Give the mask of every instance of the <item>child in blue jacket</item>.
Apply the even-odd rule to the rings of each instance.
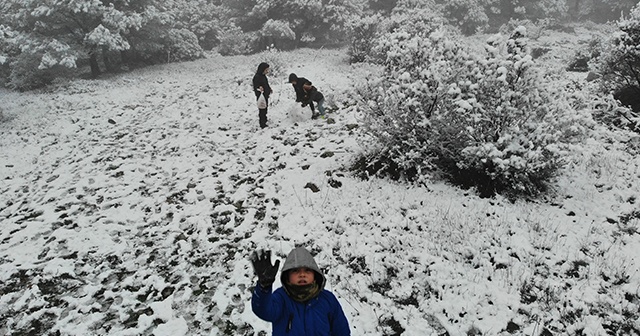
[[[272,336],[350,336],[350,329],[345,315],[340,304],[334,294],[324,288],[326,280],[310,252],[302,247],[298,247],[291,251],[285,261],[281,275],[281,287],[272,292],[272,286],[279,267],[280,261],[276,260],[275,264],[271,265],[271,251],[258,250],[252,254],[251,259],[255,272],[258,277],[258,283],[254,289],[252,297],[252,310],[259,318],[272,323]]]

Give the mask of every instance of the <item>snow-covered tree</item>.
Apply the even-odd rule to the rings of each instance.
[[[289,41],[296,41],[296,34],[291,27],[289,22],[278,20],[269,19],[264,24],[262,28],[259,33],[265,40],[268,45],[272,45],[277,48],[281,47],[280,43],[286,43]]]
[[[310,1],[304,0],[243,0],[237,1],[223,0],[223,6],[228,8],[233,24],[242,29],[244,33],[251,32],[267,31],[273,29],[273,22],[280,22],[280,28],[283,23],[287,23],[289,29],[295,33],[295,44],[299,45],[319,41],[330,41],[346,39],[346,24],[362,13],[366,7],[366,0],[314,0]],[[271,45],[271,40],[266,38],[258,49]],[[271,20],[270,26],[265,29],[264,25]]]
[[[175,10],[187,2],[183,1],[162,2],[157,0],[69,0],[64,1],[52,0],[7,0],[2,3],[3,20],[14,32],[13,36],[7,40],[8,49],[16,51],[10,54],[7,63],[10,70],[9,86],[25,89],[43,84],[36,81],[30,84],[30,80],[19,80],[29,74],[40,75],[45,83],[50,79],[48,73],[55,71],[64,72],[64,69],[72,69],[85,62],[89,64],[93,77],[99,76],[103,66],[107,71],[115,69],[116,63],[125,62],[140,55],[159,53],[164,60],[172,60],[165,55],[173,50],[190,50],[178,54],[190,59],[202,50],[199,46],[190,42],[192,33],[175,27]]]
[[[217,38],[224,24],[225,10],[219,1],[201,0],[181,0],[172,2],[173,6],[169,10],[174,13],[173,18],[173,26],[177,29],[185,29],[193,33],[197,36],[200,45],[204,50],[209,50],[215,47],[219,42]]]
[[[616,20],[622,15],[627,15],[630,11],[638,2],[637,0],[566,0],[573,3],[577,12],[582,14],[582,18],[587,18],[596,22],[604,22]]]
[[[41,61],[38,68],[45,69],[58,65],[69,67],[75,67],[77,58],[88,58],[94,75],[99,75],[98,57],[102,49],[120,51],[128,49],[130,45],[123,35],[128,31],[141,28],[143,21],[142,17],[139,13],[123,11],[116,8],[115,4],[92,0],[72,1],[62,1],[8,0],[9,10],[12,15],[10,23],[20,36],[17,41],[26,42],[26,46],[21,48],[21,54],[40,55]]]

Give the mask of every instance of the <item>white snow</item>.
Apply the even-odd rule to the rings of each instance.
[[[392,335],[391,318],[406,330],[401,335],[462,335],[474,328],[486,335],[507,334],[507,323],[515,322],[523,334],[539,334],[542,328],[564,323],[571,331],[583,326],[585,335],[603,335],[603,321],[592,308],[608,305],[610,316],[621,317],[623,308],[638,309],[640,235],[637,218],[624,233],[613,221],[638,209],[640,158],[623,152],[623,145],[591,141],[569,158],[570,164],[558,182],[558,191],[545,202],[511,202],[503,198],[485,199],[437,180],[418,187],[382,179],[358,180],[347,168],[364,149],[350,125],[359,123],[355,109],[346,106],[356,82],[369,72],[367,65],[348,65],[345,50],[299,50],[278,54],[287,68],[269,79],[274,89],[269,110],[269,128],[259,129],[250,79],[265,55],[223,57],[213,54],[204,60],[151,67],[95,81],[77,80],[45,91],[29,93],[1,92],[5,121],[0,124],[0,317],[0,334],[13,335],[39,329],[69,335],[257,335],[259,331],[270,333],[270,325],[252,314],[249,302],[255,280],[248,257],[256,248],[268,248],[281,261],[296,244],[310,249],[329,280],[327,286],[341,301],[355,335]],[[336,123],[310,119],[310,111],[295,104],[293,90],[286,80],[290,71],[309,79],[331,100],[326,106],[344,106],[328,115]],[[530,301],[523,300],[523,292],[538,296]],[[317,185],[319,193],[305,187],[309,183]],[[635,296],[635,302],[624,300],[625,294]],[[631,324],[639,328],[637,312]]]

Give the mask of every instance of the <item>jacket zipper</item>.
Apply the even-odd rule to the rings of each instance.
[[[288,333],[292,328],[292,323],[294,315],[292,314],[290,314],[287,325],[286,329],[286,333]]]

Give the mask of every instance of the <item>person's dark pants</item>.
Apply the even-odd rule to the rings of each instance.
[[[259,123],[261,128],[263,128],[267,127],[267,108],[263,109],[259,109]],[[268,99],[265,95],[265,99],[267,103],[267,107],[268,105]],[[258,95],[257,99],[259,97]]]
[[[261,128],[264,128],[268,126],[266,124],[267,120],[267,109],[259,109],[259,123]]]

